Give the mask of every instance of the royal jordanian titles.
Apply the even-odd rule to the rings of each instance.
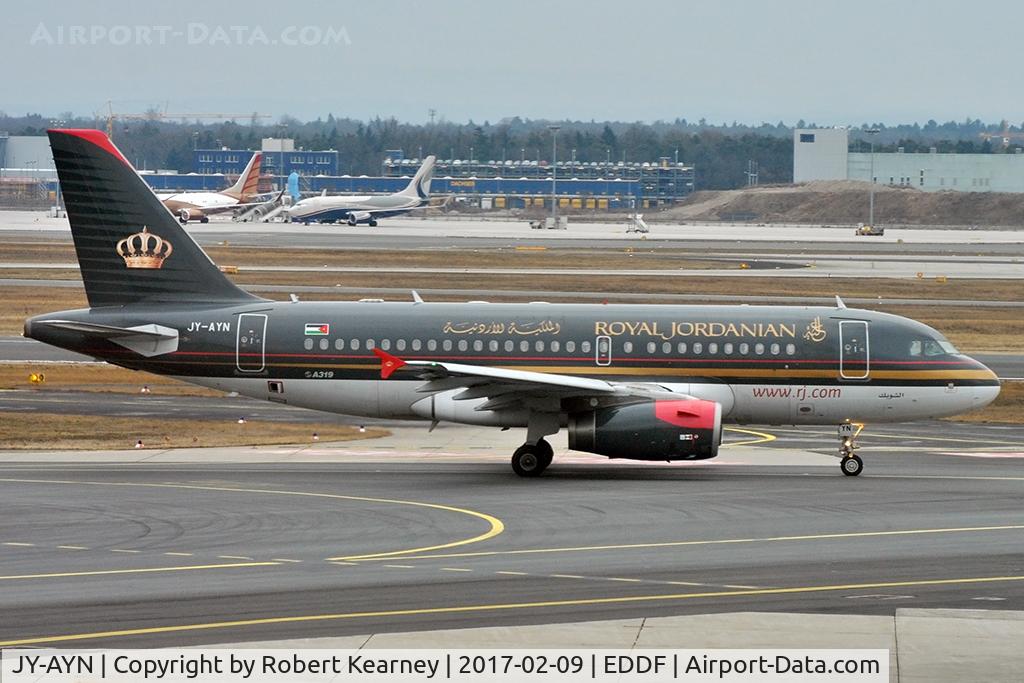
[[[25,336],[125,367],[143,370],[226,391],[296,406],[353,415],[526,429],[524,442],[511,457],[514,471],[523,476],[537,476],[551,463],[553,452],[545,437],[567,428],[570,448],[612,457],[645,460],[697,460],[717,456],[724,423],[810,425],[903,421],[948,416],[982,407],[997,397],[1000,382],[986,366],[959,352],[937,330],[907,318],[873,311],[836,307],[425,303],[415,294],[411,302],[281,302],[262,299],[238,289],[217,268],[102,133],[90,130],[54,130],[49,133],[90,308],[40,315],[25,321]],[[844,474],[858,475],[864,463],[846,448],[840,462]]]

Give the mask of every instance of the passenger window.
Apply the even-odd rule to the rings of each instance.
[[[718,352],[718,345],[715,341],[708,344],[708,353],[711,355],[716,355]]]
[[[312,350],[314,345],[314,340],[311,338],[307,337],[304,341],[304,348],[307,350]]]
[[[462,352],[466,351],[468,348],[468,344],[467,340],[461,338],[458,342],[458,350]]]
[[[654,342],[648,342],[647,347],[647,353],[652,355],[656,353],[657,347],[656,343]]]
[[[699,342],[695,342],[692,346],[693,353],[696,355],[700,355],[703,351],[703,343]]]
[[[740,355],[747,355],[749,352],[749,344],[745,342],[739,344],[739,351]]]
[[[406,348],[406,342],[404,339],[400,339],[396,341],[396,349],[399,351],[404,351]]]
[[[497,340],[490,340],[488,347],[490,352],[497,352],[499,349],[499,344]]]
[[[535,342],[535,350],[538,352],[543,352],[545,348],[545,344],[543,340],[539,340]]]
[[[796,351],[796,346],[792,343],[788,343],[786,346],[786,354],[790,356],[795,355]]]
[[[754,349],[755,355],[764,355],[765,347],[763,343],[756,343]]]
[[[529,342],[526,340],[522,340],[520,343],[520,351],[524,353],[529,351]]]
[[[366,342],[366,348],[367,350],[371,350],[375,348],[376,347],[376,343],[374,339],[368,339]]]
[[[506,352],[513,352],[515,347],[514,342],[511,340],[506,340],[504,344],[504,348]]]
[[[680,355],[685,355],[687,352],[687,342],[679,342],[677,345],[677,350]]]
[[[344,349],[344,340],[339,338],[339,339],[335,340],[335,349],[339,351],[345,350]]]
[[[360,348],[360,340],[356,339],[352,339],[350,344],[350,348],[353,350],[359,350]]]
[[[389,339],[385,339],[381,341],[380,346],[381,349],[386,351],[390,349],[391,343]]]
[[[781,348],[779,344],[777,343],[772,343],[770,347],[770,351],[772,355],[779,355]]]
[[[550,348],[553,353],[557,353],[560,349],[560,342],[556,340],[553,340],[550,345]]]
[[[443,342],[442,347],[444,351],[451,351],[453,346],[453,342],[449,339],[445,339]]]
[[[591,350],[591,343],[588,341],[583,341],[580,346],[581,352],[584,353],[589,353]]]
[[[574,353],[575,351],[576,343],[573,341],[567,341],[565,344],[565,349],[567,353]]]
[[[483,341],[481,340],[474,340],[473,345],[473,347],[474,351],[479,352],[483,350]]]
[[[427,342],[427,349],[430,351],[436,351],[437,349],[437,341],[433,339],[429,339]]]
[[[633,349],[633,343],[629,341],[627,341],[623,343],[623,352],[626,353],[632,353]]]
[[[662,353],[669,356],[672,352],[673,345],[669,342],[664,342],[662,345]]]
[[[329,346],[329,340],[326,338],[321,338],[319,344],[319,346],[320,350],[324,351],[328,350]]]
[[[420,351],[422,347],[421,340],[417,339],[413,339],[411,343],[411,347],[413,351]]]
[[[728,342],[723,345],[723,353],[726,355],[732,355],[734,350],[734,346],[732,342]]]

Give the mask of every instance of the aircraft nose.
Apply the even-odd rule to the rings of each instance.
[[[998,396],[1001,390],[999,378],[991,369],[971,357],[970,363],[977,372],[975,374],[980,381],[975,385],[965,388],[971,402],[970,409],[980,409],[993,402]]]

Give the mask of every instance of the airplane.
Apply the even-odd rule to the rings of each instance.
[[[709,459],[718,455],[724,424],[838,425],[841,435],[856,423],[905,421],[949,416],[987,406],[1000,392],[999,380],[987,367],[959,351],[938,331],[917,321],[891,314],[836,306],[780,306],[428,303],[414,293],[412,302],[282,302],[263,299],[239,289],[214,264],[101,131],[50,130],[49,137],[60,180],[89,307],[34,316],[25,321],[24,336],[124,367],[169,376],[186,382],[294,406],[359,416],[455,423],[526,429],[525,442],[511,455],[512,470],[529,478],[545,472],[555,453],[545,437],[567,428],[569,448],[614,458],[661,461]],[[851,432],[841,441],[839,464],[844,475],[857,476],[864,468]]]
[[[364,222],[372,227],[376,227],[378,218],[394,216],[419,208],[426,207],[429,203],[430,188],[435,160],[435,155],[425,157],[423,163],[405,189],[393,194],[384,196],[328,196],[325,189],[320,195],[300,200],[288,209],[290,220],[298,223],[346,221],[351,227]]]
[[[258,151],[253,154],[239,178],[232,186],[218,192],[195,191],[157,195],[166,207],[177,216],[182,224],[186,224],[191,220],[197,220],[203,223],[208,223],[210,215],[257,205],[256,198],[259,194],[258,189],[262,152]]]

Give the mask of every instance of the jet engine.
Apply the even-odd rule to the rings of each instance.
[[[372,224],[376,222],[371,220],[371,213],[364,211],[354,212],[349,213],[347,222],[350,226],[354,226],[361,222],[369,222]]]
[[[182,224],[187,224],[191,218],[191,213],[189,209],[184,208],[179,210],[178,214],[179,220]]]
[[[713,458],[717,455],[722,435],[721,419],[722,409],[720,403],[698,399],[661,400],[610,407],[570,415],[568,423],[569,448],[616,458],[643,460],[692,460]]]

